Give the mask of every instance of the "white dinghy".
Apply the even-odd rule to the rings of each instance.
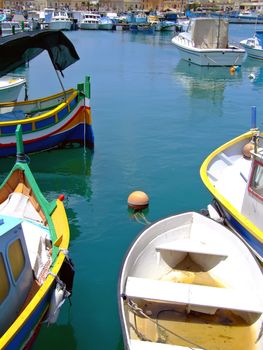
[[[9,76],[7,75],[0,78],[0,103],[5,102],[12,102],[17,101],[19,95],[22,88],[22,87],[26,85],[26,80],[24,77],[14,76]]]
[[[261,267],[250,251],[240,239],[224,226],[198,213],[188,212],[163,219],[145,228],[134,242],[128,251],[121,270],[118,289],[119,312],[121,321],[125,349],[130,350],[206,349],[213,350],[255,350],[263,349],[262,323],[263,301],[263,281]]]

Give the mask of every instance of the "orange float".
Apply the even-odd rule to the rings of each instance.
[[[246,144],[245,144],[242,151],[243,151],[243,153],[244,157],[250,159],[251,157],[251,151],[254,151],[254,144],[250,142]]]
[[[148,195],[144,192],[140,191],[135,191],[131,193],[128,198],[128,207],[131,208],[138,210],[140,210],[148,207],[149,203],[149,199]]]

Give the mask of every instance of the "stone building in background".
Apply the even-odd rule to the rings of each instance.
[[[143,10],[151,10],[180,9],[186,0],[0,0],[0,8],[17,9],[26,9],[33,8],[39,10],[49,7],[56,8],[60,8],[83,9],[110,9],[114,11]]]
[[[256,2],[247,2],[243,4],[238,0],[210,0],[212,1],[196,0],[0,0],[0,8],[15,9],[19,10],[26,9],[30,9],[42,10],[47,7],[58,8],[63,8],[75,10],[102,10],[116,12],[120,11],[139,10],[157,10],[161,11],[170,10],[179,12],[183,12],[190,5],[202,6],[206,7],[217,6],[224,8],[231,8],[236,10],[241,9],[249,9],[249,8],[262,11],[263,5],[260,1]]]

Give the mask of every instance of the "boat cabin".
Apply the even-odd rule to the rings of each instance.
[[[0,207],[0,276],[1,280],[0,287],[0,337],[17,317],[26,305],[32,298],[43,282],[42,275],[45,271],[45,266],[50,266],[50,256],[49,249],[50,241],[47,227],[29,220],[25,220],[17,217],[2,214],[7,206],[4,202]],[[13,197],[9,200],[14,204]]]
[[[33,274],[28,251],[22,227],[22,219],[0,215],[0,274],[1,278],[0,289],[0,333],[1,335],[14,320],[17,316],[31,287],[33,280]]]
[[[263,231],[263,226],[260,214],[263,214],[263,146],[263,141],[261,136],[257,136],[257,140],[256,142],[258,146],[250,153],[252,154],[250,172],[247,179],[244,178],[247,183],[247,189],[245,192],[242,208],[242,214],[247,217],[251,217],[253,223]]]
[[[210,18],[195,18],[190,20],[189,25],[186,32],[190,35],[192,41],[195,48],[205,49],[228,48],[228,21],[222,19]]]

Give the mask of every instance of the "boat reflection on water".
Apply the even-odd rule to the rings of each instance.
[[[263,61],[254,59],[249,57],[247,57],[242,67],[243,73],[250,81],[250,82],[258,87],[262,87],[263,85]]]
[[[85,152],[83,148],[74,148],[72,149],[58,150],[36,154],[31,156],[31,160],[33,158],[36,165],[35,170],[39,183],[42,184],[44,190],[44,194],[49,196],[53,194],[58,195],[63,194],[69,220],[71,231],[71,242],[81,235],[82,229],[82,223],[78,220],[82,215],[80,214],[83,210],[88,212],[88,203],[91,201],[92,195],[91,168],[93,156],[93,152],[88,149]],[[49,163],[49,168],[47,169],[46,164],[47,158]]]
[[[175,69],[173,73],[175,77],[189,93],[190,97],[201,99],[210,99],[215,102],[223,100],[225,87],[229,84],[233,84],[238,85],[239,80],[241,84],[242,76],[242,71],[240,68],[233,73],[231,73],[229,67],[214,67],[200,66],[186,62],[188,61],[180,60]]]
[[[36,349],[37,348],[45,349],[52,348],[53,344],[55,343],[59,343],[60,348],[63,349],[76,349],[77,347],[77,340],[75,335],[73,326],[69,323],[67,324],[56,324],[52,327],[48,327],[48,325],[43,325],[43,326],[35,344]],[[63,337],[61,337],[61,334],[63,334]]]
[[[159,32],[155,31],[154,34],[150,33],[146,33],[139,31],[137,32],[132,32],[130,38],[129,36],[129,41],[134,42],[140,42],[141,44],[145,44],[155,46],[162,47],[166,46],[169,47],[171,43],[171,39],[174,34],[173,32],[168,32],[170,31],[164,32]],[[126,35],[128,33],[122,33],[122,35]]]

